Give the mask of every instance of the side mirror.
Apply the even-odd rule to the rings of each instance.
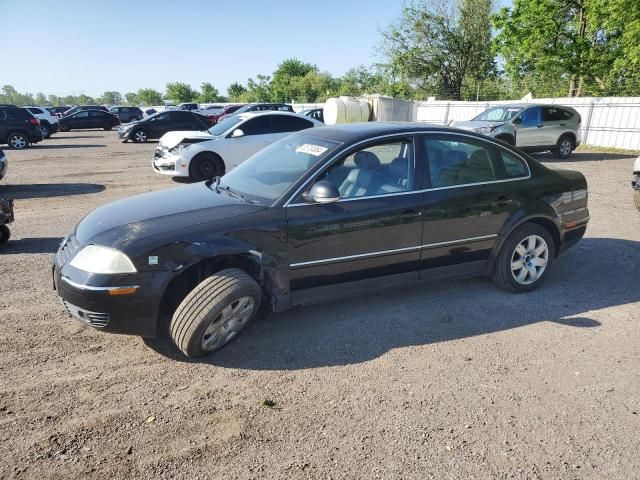
[[[303,198],[308,201],[323,204],[334,203],[340,200],[340,194],[338,188],[332,183],[326,180],[322,180],[315,183],[309,191],[303,195]]]
[[[232,131],[231,136],[233,138],[237,138],[242,137],[245,135],[242,129],[236,129]]]
[[[518,117],[513,120],[514,125],[515,124],[518,125],[522,123],[522,121],[521,117]]]

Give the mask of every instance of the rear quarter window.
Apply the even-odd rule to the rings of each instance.
[[[504,167],[505,173],[505,177],[510,179],[515,178],[519,178],[528,176],[528,171],[527,167],[524,162],[524,161],[505,151],[501,151],[501,155]]]

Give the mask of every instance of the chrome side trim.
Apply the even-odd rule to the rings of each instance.
[[[496,180],[492,181],[442,187],[432,187],[426,189],[363,197],[359,197],[348,199],[343,199],[338,202],[375,198],[426,192],[490,184],[527,180],[531,178],[531,170],[527,160],[517,152],[507,150],[511,154],[515,155],[526,165],[528,174],[527,176],[517,178]],[[349,146],[347,150],[360,145],[385,138],[431,134],[436,135],[452,135],[471,138],[472,139],[487,142],[502,150],[506,150],[505,148],[490,137],[483,138],[479,139],[478,137],[459,132],[435,131],[413,131],[411,132],[389,134],[370,138],[356,143]],[[309,183],[326,170],[326,167],[343,154],[344,150],[326,160],[322,168],[318,170],[317,174],[305,181],[283,205],[283,209],[289,206],[293,207],[313,205],[316,203],[302,203],[292,204],[291,202],[306,188]],[[414,153],[414,176],[417,163],[417,159],[415,153],[415,138],[413,143]],[[417,179],[414,178],[414,184]]]
[[[347,256],[329,258],[317,260],[294,263],[289,265],[290,268],[298,268],[307,266],[318,265],[362,258],[368,258],[386,255],[439,247],[458,244],[492,239],[498,237],[497,233],[496,234],[488,235],[435,243],[411,247],[372,252]]]
[[[111,291],[115,290],[128,288],[139,289],[140,287],[136,285],[124,286],[106,286],[102,287],[86,285],[80,284],[71,280],[65,276],[61,276],[61,280],[73,287],[83,290],[90,291]]]

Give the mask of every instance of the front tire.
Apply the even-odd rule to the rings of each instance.
[[[138,129],[132,134],[133,138],[132,138],[135,143],[146,143],[148,140],[148,135],[146,131],[142,129]]]
[[[211,153],[200,153],[191,160],[189,167],[189,179],[196,182],[208,180],[224,175],[224,164],[219,156]]]
[[[0,225],[0,244],[5,244],[10,238],[11,234],[10,229],[6,225],[2,225],[1,227]]]
[[[29,140],[28,140],[27,136],[21,133],[11,133],[8,137],[7,142],[10,148],[18,150],[26,148],[29,144]]]
[[[543,282],[549,271],[555,257],[555,246],[551,234],[542,226],[530,223],[519,227],[506,239],[497,257],[492,278],[495,284],[499,287],[510,292],[519,293],[527,292],[535,289]]]
[[[103,130],[108,131],[110,131],[112,129],[112,125],[109,123],[104,123],[102,126]]]
[[[564,134],[558,141],[556,147],[554,151],[555,156],[560,159],[567,159],[570,155],[574,148],[574,143],[570,136]]]
[[[60,131],[63,132],[69,132],[71,129],[69,124],[64,123],[60,123]]]
[[[188,294],[175,311],[170,324],[170,332],[173,342],[187,356],[193,358],[202,356],[222,348],[238,334],[258,311],[262,294],[260,286],[251,276],[239,269],[232,268],[220,271],[205,279]]]

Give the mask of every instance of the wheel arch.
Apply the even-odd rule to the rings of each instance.
[[[559,145],[560,140],[564,137],[568,137],[571,139],[573,148],[575,149],[576,148],[577,138],[575,132],[571,131],[564,131],[558,138],[557,144],[558,143]]]
[[[264,277],[261,257],[250,252],[232,253],[202,258],[177,272],[166,284],[162,293],[158,314],[157,325],[164,318],[169,318],[188,293],[204,279],[219,271],[230,268],[240,269],[249,275],[264,289]]]
[[[525,224],[529,223],[536,224],[546,229],[552,237],[554,244],[554,256],[557,257],[559,255],[562,243],[562,238],[559,224],[553,218],[539,214],[522,217],[507,228],[499,235],[499,241],[497,241],[489,256],[486,274],[491,275],[495,267],[495,263],[502,248],[508,237],[518,228]]]

